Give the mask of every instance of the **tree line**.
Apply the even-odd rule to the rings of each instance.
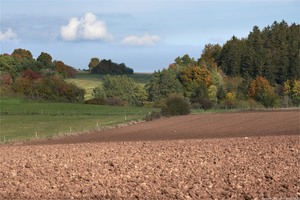
[[[189,100],[193,108],[202,108],[207,109],[213,107],[223,108],[246,107],[280,107],[299,106],[300,100],[300,64],[299,60],[300,26],[294,23],[289,26],[285,21],[279,23],[275,21],[272,25],[266,27],[261,30],[256,25],[246,38],[238,38],[234,36],[223,45],[215,44],[206,44],[199,59],[192,58],[187,54],[181,57],[177,57],[169,67],[159,71],[154,72],[149,81],[145,87],[147,94],[147,101],[158,107],[163,107],[169,96],[173,94],[178,94]]]
[[[153,101],[155,106],[162,106],[169,95],[174,93],[182,95],[190,101],[192,107],[205,109],[213,107],[223,108],[246,107],[278,107],[299,106],[300,102],[300,64],[299,60],[300,26],[295,24],[289,25],[284,21],[278,23],[275,21],[272,25],[265,28],[261,31],[256,25],[246,38],[239,39],[234,36],[222,46],[218,44],[206,44],[199,59],[192,58],[187,54],[181,57],[177,57],[174,62],[168,68],[155,72],[146,86],[149,101]]]
[[[227,76],[240,76],[244,78],[250,78],[254,79],[258,76],[263,76],[272,84],[278,84],[282,85],[286,80],[300,79],[299,62],[299,56],[300,26],[295,23],[289,26],[285,21],[279,23],[275,21],[271,26],[267,26],[261,30],[255,25],[247,38],[238,39],[234,36],[224,44],[222,48],[219,48],[214,57],[218,65]]]
[[[16,49],[10,54],[4,54],[0,55],[0,92],[1,96],[6,95],[12,96],[15,95],[36,100],[44,100],[66,102],[83,102],[85,91],[72,84],[67,83],[62,79],[67,78],[74,78],[77,72],[74,68],[66,64],[62,61],[52,61],[52,57],[50,54],[43,52],[35,59],[33,58],[32,53],[28,50],[23,49]]]
[[[187,54],[176,58],[168,67],[153,73],[147,84],[143,87],[125,75],[134,73],[132,69],[127,67],[124,63],[119,64],[106,59],[92,58],[88,66],[91,73],[97,73],[105,75],[100,86],[94,89],[94,98],[86,103],[100,104],[141,106],[146,105],[164,108],[169,101],[173,105],[179,105],[178,102],[182,101],[182,107],[186,108],[187,103],[194,108],[208,109],[213,107],[220,108],[231,108],[242,107],[246,108],[263,107],[281,107],[300,106],[300,64],[299,60],[300,26],[295,24],[288,25],[285,21],[279,23],[275,21],[272,25],[260,30],[256,25],[246,38],[238,38],[234,36],[223,45],[215,44],[206,44],[199,58],[195,59]],[[11,87],[15,93],[23,94],[33,98],[56,99],[49,94],[54,93],[66,101],[82,101],[84,90],[72,85],[66,86],[62,79],[75,76],[76,70],[60,61],[53,61],[50,55],[42,52],[38,59],[33,59],[29,50],[17,49],[10,55],[6,54],[0,55],[0,69],[1,91]],[[169,113],[173,111],[163,109]],[[37,87],[40,84],[44,86]]]

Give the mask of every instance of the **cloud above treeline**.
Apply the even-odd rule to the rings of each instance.
[[[88,12],[82,18],[74,17],[70,18],[66,25],[61,26],[60,31],[60,37],[65,41],[89,40],[112,41],[114,37],[111,33],[108,32],[107,27],[105,22],[100,20],[92,13]],[[157,44],[161,39],[159,36],[155,35],[144,34],[144,35],[140,37],[133,35],[126,36],[120,43],[124,45],[143,46],[149,46]]]
[[[66,41],[85,40],[101,40],[108,41],[113,39],[113,37],[107,30],[107,28],[105,22],[98,20],[96,16],[92,13],[87,13],[82,17],[80,18],[74,17],[70,19],[67,25],[61,26],[60,31],[61,38]]]
[[[9,28],[4,32],[3,33],[0,29],[0,41],[7,41],[15,39],[17,36],[17,34],[10,28]]]
[[[124,38],[121,42],[122,44],[131,45],[141,46],[148,45],[154,45],[158,43],[161,39],[159,36],[155,35],[152,35],[146,34],[144,36],[140,37],[131,35]]]

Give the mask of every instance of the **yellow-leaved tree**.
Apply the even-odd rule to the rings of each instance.
[[[182,84],[184,88],[185,95],[188,97],[192,97],[207,95],[207,91],[208,87],[212,84],[212,81],[211,72],[204,67],[194,66],[188,66],[184,68],[179,76],[179,79]]]

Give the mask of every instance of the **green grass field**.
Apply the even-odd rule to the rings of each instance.
[[[152,108],[134,107],[121,107],[79,104],[57,103],[40,103],[17,99],[10,99],[6,98],[4,99],[0,99],[0,143],[6,142],[19,141],[31,139],[36,137],[41,138],[56,136],[62,134],[87,131],[107,126],[136,120],[143,119],[146,114],[153,110]]]
[[[94,88],[100,85],[103,78],[103,75],[97,74],[90,74],[89,72],[85,71],[79,71],[77,74],[76,78],[69,79],[65,80],[69,83],[72,83],[78,86],[79,87],[83,88],[86,90],[85,99],[91,99],[92,97],[92,92]],[[136,74],[128,75],[127,76],[132,78],[138,83],[142,85],[145,85],[150,78],[151,77],[151,73],[134,73]]]

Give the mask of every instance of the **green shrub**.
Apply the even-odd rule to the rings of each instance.
[[[157,111],[154,111],[150,112],[150,113],[146,115],[145,120],[148,121],[153,121],[153,120],[161,118],[162,115],[161,112]]]
[[[202,97],[196,97],[198,98],[193,98],[192,101],[192,107],[196,109],[200,109],[201,108],[205,110],[210,109],[213,107],[213,102],[206,98]]]
[[[247,109],[263,108],[265,107],[261,104],[262,103],[256,101],[253,99],[247,99],[249,100],[239,101],[237,102],[237,106],[238,108]]]
[[[190,113],[191,113],[191,106],[189,101],[182,96],[184,95],[176,94],[172,94],[167,97],[165,106],[162,109],[162,114],[165,115],[169,116],[180,115],[186,115]]]
[[[98,97],[100,98],[96,98],[90,99],[85,101],[86,104],[100,105],[104,105],[119,106],[126,106],[128,105],[127,102],[126,102],[121,99],[117,97],[105,98],[107,99],[102,98]]]
[[[85,103],[86,104],[101,105],[106,105],[107,104],[106,99],[100,98],[94,98],[92,99],[86,100]]]
[[[127,106],[128,104],[127,102],[118,97],[111,97],[107,99],[106,102],[107,105],[116,106]]]
[[[232,109],[237,107],[236,102],[235,100],[225,100],[223,103],[224,108],[228,109]]]

